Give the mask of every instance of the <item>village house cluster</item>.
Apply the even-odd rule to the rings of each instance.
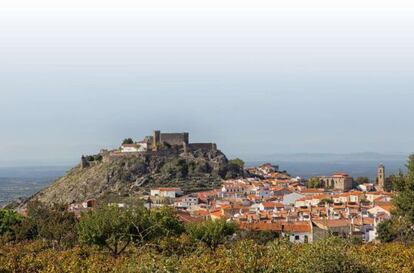
[[[238,223],[241,229],[256,231],[274,232],[281,236],[288,237],[291,242],[303,243],[315,241],[330,235],[352,238],[367,242],[375,241],[377,237],[377,227],[380,222],[390,218],[392,207],[391,200],[393,194],[386,191],[385,167],[381,164],[378,168],[376,183],[370,183],[355,185],[353,178],[345,173],[341,172],[330,175],[317,177],[319,183],[318,188],[307,188],[304,180],[299,177],[293,177],[284,171],[280,171],[278,166],[270,164],[264,164],[258,167],[245,169],[250,178],[223,181],[221,188],[208,191],[186,194],[179,188],[165,187],[151,189],[148,194],[141,197],[145,206],[149,209],[165,206],[174,207],[182,221],[189,222],[224,219]],[[189,144],[187,133],[177,134],[165,134],[155,131],[154,135],[137,144],[126,144],[121,146],[121,153],[137,153],[151,149],[156,152],[160,143],[174,147],[181,147],[184,152],[196,148],[216,149],[215,145],[210,143]],[[69,209],[79,215],[81,211],[93,208],[96,200],[88,200],[79,204],[71,204]],[[111,203],[110,205],[121,207],[128,206],[123,203]]]
[[[255,174],[255,178],[224,181],[221,188],[186,195],[178,188],[162,188],[152,189],[150,195],[146,200],[146,206],[150,208],[164,206],[171,206],[177,209],[182,220],[187,222],[222,219],[232,220],[239,224],[240,228],[253,231],[263,231],[274,232],[281,236],[288,237],[291,242],[303,243],[316,241],[329,235],[334,235],[369,242],[376,240],[378,224],[384,220],[390,218],[392,193],[383,191],[384,166],[380,165],[378,173],[377,184],[364,184],[354,189],[347,184],[354,179],[344,173],[339,173],[329,176],[319,177],[322,182],[322,188],[307,188],[299,177],[291,177],[285,172],[280,172],[277,167],[270,164],[265,164],[259,167],[247,169],[249,172]]]

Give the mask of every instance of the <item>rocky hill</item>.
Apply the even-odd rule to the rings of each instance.
[[[235,178],[243,176],[243,169],[236,164],[230,163],[224,154],[218,150],[205,151],[201,150],[185,153],[171,150],[166,151],[127,154],[108,152],[91,157],[82,158],[81,164],[73,168],[52,184],[31,197],[28,201],[37,200],[43,202],[68,204],[72,202],[80,202],[92,198],[99,199],[111,194],[115,194],[119,196],[135,196],[148,192],[150,188],[161,186],[165,187],[176,186],[180,187],[186,192],[191,192],[210,189],[218,186],[223,178]]]

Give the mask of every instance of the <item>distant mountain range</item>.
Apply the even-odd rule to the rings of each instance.
[[[69,166],[25,166],[21,167],[15,166],[17,167],[0,167],[0,177],[5,178],[18,178],[41,179],[51,179],[49,178],[55,179],[56,177],[64,175],[66,171],[71,167]]]
[[[269,162],[280,166],[281,169],[286,170],[292,175],[304,177],[309,177],[317,175],[324,175],[339,171],[346,172],[355,177],[362,176],[366,176],[372,178],[376,176],[377,166],[381,163],[385,165],[387,174],[398,172],[400,169],[405,171],[405,165],[408,155],[398,154],[384,154],[378,153],[367,152],[363,153],[336,154],[330,153],[304,153],[286,154],[280,153],[262,156],[256,156],[246,161],[248,166],[255,166],[262,163]]]
[[[307,161],[316,162],[321,161],[325,162],[330,161],[328,162],[336,161],[334,162],[353,161],[379,161],[377,162],[386,161],[404,161],[408,158],[408,154],[386,154],[370,152],[365,152],[363,153],[347,153],[343,154],[335,153],[277,153],[265,155],[259,155],[248,157],[252,160],[249,161],[277,160],[286,161]]]

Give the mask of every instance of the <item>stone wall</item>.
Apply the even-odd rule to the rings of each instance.
[[[166,143],[172,146],[182,146],[184,142],[185,143],[188,144],[189,142],[189,134],[187,133],[161,133],[160,135],[160,139],[161,143]]]
[[[192,143],[188,145],[188,149],[191,151],[199,150],[203,150],[207,151],[216,150],[217,148],[216,144],[212,143]]]
[[[352,178],[347,176],[343,177],[338,177],[332,176],[330,177],[319,177],[319,179],[322,184],[324,188],[331,189],[335,189],[345,191],[351,190],[353,186],[353,180]]]

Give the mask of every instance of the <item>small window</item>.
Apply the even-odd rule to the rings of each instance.
[[[295,235],[295,239],[297,242],[300,238],[300,236],[299,235]]]

